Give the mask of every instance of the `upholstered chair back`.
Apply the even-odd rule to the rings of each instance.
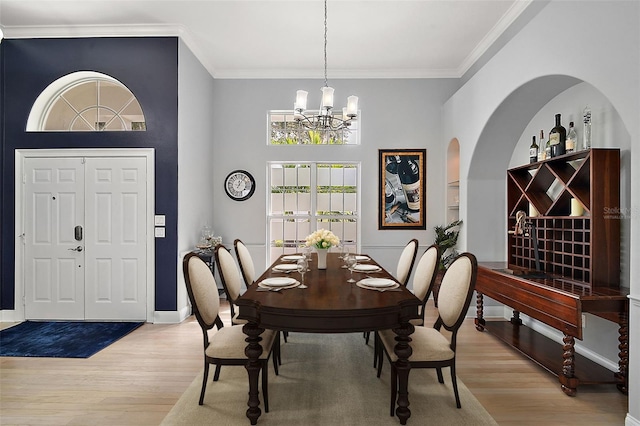
[[[240,295],[241,289],[241,279],[236,262],[227,249],[222,246],[216,246],[216,261],[218,265],[221,278],[227,295],[232,303],[236,301]]]
[[[195,315],[203,328],[208,329],[212,328],[218,316],[220,304],[216,282],[211,270],[202,259],[192,254],[185,258],[183,265],[183,272],[191,304]]]
[[[414,295],[419,299],[424,302],[431,290],[438,267],[440,255],[438,245],[432,245],[425,251],[418,262],[414,273],[413,286]]]
[[[412,270],[415,260],[417,252],[418,246],[418,239],[412,239],[405,247],[402,252],[397,265],[396,278],[399,283],[406,286],[408,280]]]
[[[464,253],[458,256],[448,268],[442,280],[438,294],[438,312],[444,326],[448,329],[457,328],[464,318],[470,302],[470,300],[475,284],[477,265],[475,258],[471,253]]]
[[[255,270],[253,261],[251,255],[249,251],[242,241],[237,238],[234,242],[234,246],[242,274],[247,288],[252,285],[255,279]]]

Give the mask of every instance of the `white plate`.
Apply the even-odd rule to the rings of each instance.
[[[355,257],[356,261],[368,261],[371,259],[367,256],[361,255],[356,255]]]
[[[294,282],[285,286],[275,286],[267,285],[262,282],[258,283],[258,287],[263,289],[276,290],[287,289],[294,288],[300,285],[299,281],[294,280]]]
[[[259,284],[263,284],[264,286],[273,287],[282,287],[287,286],[293,284],[297,282],[295,279],[288,277],[273,277],[265,279]]]
[[[397,283],[391,286],[385,287],[369,286],[364,284],[360,281],[356,283],[357,286],[364,289],[372,290],[376,290],[382,292],[389,290],[393,290],[397,289],[400,285]]]
[[[282,260],[289,261],[296,261],[304,258],[304,256],[300,255],[288,255],[282,257]]]
[[[367,271],[365,272],[379,271],[382,269],[375,265],[365,264],[356,264],[353,268],[354,270],[359,271]]]
[[[387,287],[391,287],[397,284],[394,280],[385,278],[366,278],[359,281],[359,282],[368,287],[383,288]]]
[[[293,271],[297,270],[297,265],[291,264],[278,264],[273,267],[274,270],[283,271]]]

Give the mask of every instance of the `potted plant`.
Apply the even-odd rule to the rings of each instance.
[[[441,255],[439,269],[434,283],[433,294],[435,307],[437,307],[438,291],[443,277],[446,270],[458,254],[458,253],[455,249],[459,233],[459,228],[462,224],[462,220],[457,220],[445,226],[438,226],[434,227],[436,235],[434,242],[440,247]]]
[[[446,270],[448,267],[458,254],[454,247],[456,246],[459,233],[459,228],[462,224],[463,220],[457,220],[445,226],[438,226],[434,227],[435,233],[436,233],[435,242],[440,248],[441,252],[440,270]]]

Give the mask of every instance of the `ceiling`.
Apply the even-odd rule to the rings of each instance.
[[[322,0],[18,0],[0,0],[0,26],[6,38],[112,36],[180,36],[212,75],[217,78],[323,78],[323,37],[324,5]],[[327,62],[329,78],[404,78],[461,77],[491,46],[528,7],[533,0],[328,0]]]

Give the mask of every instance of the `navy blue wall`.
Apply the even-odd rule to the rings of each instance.
[[[17,233],[14,228],[14,150],[20,148],[154,148],[156,173],[155,212],[166,215],[166,238],[156,240],[155,277],[155,309],[174,311],[177,306],[176,282],[177,272],[176,254],[177,250],[178,96],[178,39],[174,37],[145,38],[104,38],[3,40],[1,46],[2,70],[0,76],[2,87],[1,115],[2,145],[2,187],[0,194],[2,202],[1,231],[2,242],[0,271],[1,283],[0,309],[14,309],[15,288],[14,279],[14,237]],[[125,84],[135,95],[143,108],[147,128],[147,132],[25,132],[28,115],[37,96],[53,81],[74,71],[94,71],[110,75]]]

